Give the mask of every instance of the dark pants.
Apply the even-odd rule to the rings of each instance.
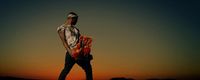
[[[91,67],[90,61],[92,60],[92,56],[90,54],[90,57],[79,57],[76,61],[74,58],[73,59],[69,53],[66,53],[65,60],[65,64],[64,68],[60,74],[59,79],[57,80],[65,80],[66,77],[72,68],[75,63],[77,63],[85,72],[86,76],[86,80],[93,80],[92,69],[92,65]]]

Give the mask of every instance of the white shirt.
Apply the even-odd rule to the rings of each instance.
[[[71,49],[75,47],[79,39],[80,34],[79,31],[75,26],[71,25],[62,24],[62,25],[57,28],[57,31],[61,30],[65,30],[65,39],[66,39],[68,44]]]

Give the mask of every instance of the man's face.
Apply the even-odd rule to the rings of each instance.
[[[73,18],[72,17],[68,17],[67,20],[67,22],[68,24],[72,24]]]

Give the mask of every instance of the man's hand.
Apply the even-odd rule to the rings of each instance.
[[[73,51],[71,49],[67,49],[66,47],[66,51],[71,55],[73,54]]]

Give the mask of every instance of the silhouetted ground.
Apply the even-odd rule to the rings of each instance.
[[[132,78],[119,77],[115,77],[110,79],[111,80],[137,80]],[[159,78],[151,78],[149,79],[145,79],[148,80],[175,80],[177,79],[169,78],[161,78],[163,79]]]
[[[130,78],[118,77],[114,78],[109,79],[111,80],[134,80],[136,79]]]
[[[32,79],[22,78],[16,77],[6,76],[2,76],[1,75],[0,80],[39,80],[37,79]]]
[[[178,77],[180,78],[155,78],[145,79],[148,80],[200,80],[200,77],[180,77],[182,78]]]
[[[162,79],[156,78],[153,78],[149,79],[146,80],[175,80],[177,79],[169,78]]]

